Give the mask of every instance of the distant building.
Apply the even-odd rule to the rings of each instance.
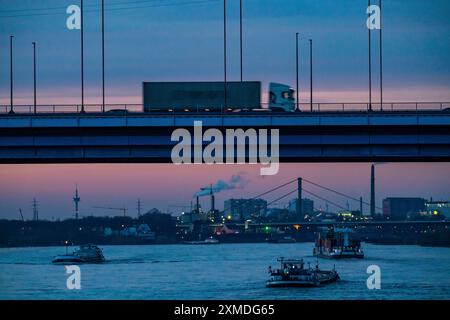
[[[447,218],[450,218],[450,201],[430,201],[425,203],[425,209],[429,214],[438,215],[443,215]]]
[[[241,221],[255,217],[260,216],[265,216],[267,211],[267,201],[260,199],[229,199],[224,202],[224,213],[227,220]]]
[[[314,201],[310,199],[306,198],[303,198],[302,201],[302,210],[301,214],[306,215],[312,215],[314,212]],[[289,206],[288,208],[290,213],[296,213],[298,200],[297,198],[290,200],[289,202]]]
[[[189,212],[183,212],[178,218],[180,223],[185,224],[193,223],[197,221],[206,221],[208,217],[208,216],[200,207],[199,210],[193,210]]]
[[[111,236],[113,235],[113,231],[110,227],[106,227],[105,229],[104,227],[104,236],[106,237]]]
[[[344,221],[356,221],[360,219],[362,217],[361,212],[360,210],[344,210],[338,213],[338,217]]]
[[[136,227],[127,227],[122,230],[120,230],[120,235],[123,236],[129,237],[133,237],[137,236],[137,231]]]
[[[223,222],[222,220],[222,216],[219,210],[215,209],[214,210],[210,210],[207,214],[207,217],[210,222],[215,223],[219,223]]]
[[[292,214],[288,209],[276,208],[271,208],[267,210],[267,217],[269,221],[278,222],[282,222],[293,221],[294,219]]]
[[[153,240],[157,237],[156,236],[155,234],[150,228],[147,224],[140,224],[137,229],[137,237],[144,239]]]
[[[426,200],[422,198],[400,198],[387,198],[383,200],[383,215],[391,220],[404,220],[408,218],[408,216],[416,215],[416,214],[425,210],[425,204]]]
[[[310,217],[310,221],[315,222],[334,222],[338,221],[339,217],[336,213],[330,212],[320,211],[316,211],[312,217]]]

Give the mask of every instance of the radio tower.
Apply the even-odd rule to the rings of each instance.
[[[137,204],[138,219],[141,215],[142,203],[140,199],[138,199]]]
[[[75,204],[75,219],[78,219],[79,215],[79,208],[78,204],[81,200],[78,194],[78,188],[76,184],[75,197],[74,195],[73,200]]]
[[[33,198],[33,219],[34,221],[38,221],[39,220],[38,211],[36,198]]]

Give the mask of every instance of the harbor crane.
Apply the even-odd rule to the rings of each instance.
[[[123,208],[109,207],[95,206],[97,207],[93,207],[93,208],[100,209],[115,210],[124,212],[123,213],[123,215],[124,217],[128,215],[126,214],[128,209],[127,208]]]

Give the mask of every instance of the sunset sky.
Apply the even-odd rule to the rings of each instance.
[[[185,166],[145,164],[135,164],[95,165],[0,165],[0,218],[19,218],[19,207],[27,218],[32,218],[32,200],[34,196],[39,203],[40,217],[50,219],[54,217],[66,218],[74,214],[74,206],[72,200],[76,183],[78,183],[81,198],[80,211],[82,215],[115,215],[121,212],[97,209],[93,206],[122,207],[128,208],[130,216],[137,216],[137,198],[141,199],[145,211],[155,207],[163,211],[171,210],[175,213],[180,208],[168,208],[169,205],[190,205],[194,195],[201,188],[215,183],[220,179],[228,182],[234,174],[242,177],[237,189],[221,191],[216,197],[218,206],[223,209],[223,200],[230,198],[253,197],[299,176],[357,198],[361,195],[367,203],[370,198],[370,164],[282,164],[277,175],[264,177],[259,175],[260,165],[189,165]],[[383,198],[390,196],[404,196],[432,198],[436,200],[450,200],[450,163],[435,164],[421,164],[401,163],[399,164],[384,164],[376,167],[376,184],[377,206],[381,207]],[[304,182],[305,189],[345,207],[348,200]],[[295,189],[295,183],[265,197],[269,202]],[[305,193],[304,196],[315,200],[315,207],[325,209],[325,202],[314,198]],[[201,203],[205,209],[210,210],[210,201],[208,197],[202,197]],[[283,207],[295,194],[280,201],[276,206]],[[359,209],[359,203],[349,201],[350,209]],[[329,204],[329,210],[341,210]],[[364,206],[365,214],[369,214],[369,207]]]
[[[251,197],[299,175],[351,195],[369,200],[370,164],[283,164],[277,176],[259,177],[259,166],[184,166],[143,164],[100,165],[0,165],[0,218],[18,218],[19,207],[30,219],[32,197],[38,198],[41,218],[66,217],[73,215],[72,195],[77,182],[81,193],[81,215],[109,215],[118,213],[91,208],[95,206],[127,207],[132,215],[136,215],[136,201],[140,197],[146,210],[156,207],[166,212],[169,204],[188,205],[199,188],[221,179],[227,181],[234,175],[240,175],[246,183],[241,189],[222,191],[217,197],[221,208],[225,199],[232,197]],[[314,84],[316,101],[367,101],[367,55],[366,0],[244,0],[244,79],[281,82],[295,85],[295,33],[300,32],[300,94],[302,102],[309,100],[308,38],[314,39]],[[221,0],[168,0],[138,1],[106,0],[106,103],[141,103],[141,81],[190,81],[223,79],[223,5]],[[0,104],[9,104],[9,35],[14,34],[15,101],[19,104],[32,104],[32,41],[37,41],[38,69],[38,104],[80,103],[80,32],[66,29],[66,7],[80,2],[75,0],[23,1],[0,0]],[[446,0],[383,0],[384,101],[450,101],[450,2]],[[385,164],[377,167],[377,206],[381,206],[382,198],[389,196],[414,196],[450,200],[450,163],[421,163],[417,164]],[[101,49],[99,0],[85,0],[85,49],[86,103],[101,103]],[[228,0],[228,46],[229,80],[239,80],[239,0]],[[373,32],[373,62],[374,100],[378,101],[378,32]],[[345,206],[347,201],[333,194],[319,193]],[[324,208],[324,201],[317,201],[315,206]],[[208,210],[210,201],[204,198],[203,203]],[[296,186],[290,186],[283,190],[287,192]],[[350,202],[352,209],[359,205]]]
[[[295,33],[300,32],[300,93],[302,101],[309,101],[309,56],[308,39],[314,39],[314,88],[317,101],[367,101],[368,44],[366,22],[367,0],[244,0],[244,80],[274,81],[295,84]],[[106,0],[106,90],[108,103],[141,103],[141,81],[223,80],[223,0],[145,0],[136,1]],[[66,29],[66,7],[80,2],[76,0],[24,0],[18,1],[0,0],[0,103],[9,104],[9,35],[14,34],[15,98],[17,103],[30,104],[32,100],[32,42],[37,41],[38,69],[38,103],[80,103],[80,31]],[[450,60],[447,55],[450,50],[450,2],[446,0],[391,0],[383,2],[384,101],[450,101]],[[99,103],[101,94],[101,47],[100,0],[85,0],[85,51],[86,103]],[[239,0],[228,0],[228,71],[230,80],[239,80]],[[378,100],[378,32],[373,30],[373,70],[374,100]]]

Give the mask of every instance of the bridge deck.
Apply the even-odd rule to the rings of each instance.
[[[166,163],[171,162],[171,149],[177,143],[170,140],[173,129],[182,127],[192,131],[194,121],[202,121],[203,128],[214,127],[224,132],[226,128],[253,128],[280,129],[280,162],[308,162],[401,161],[450,161],[450,112],[380,112],[310,113],[278,114],[274,113],[230,114],[127,114],[123,115],[103,114],[47,114],[31,115],[17,114],[0,116],[0,163],[51,163],[82,162],[92,163],[117,162],[151,162]]]

